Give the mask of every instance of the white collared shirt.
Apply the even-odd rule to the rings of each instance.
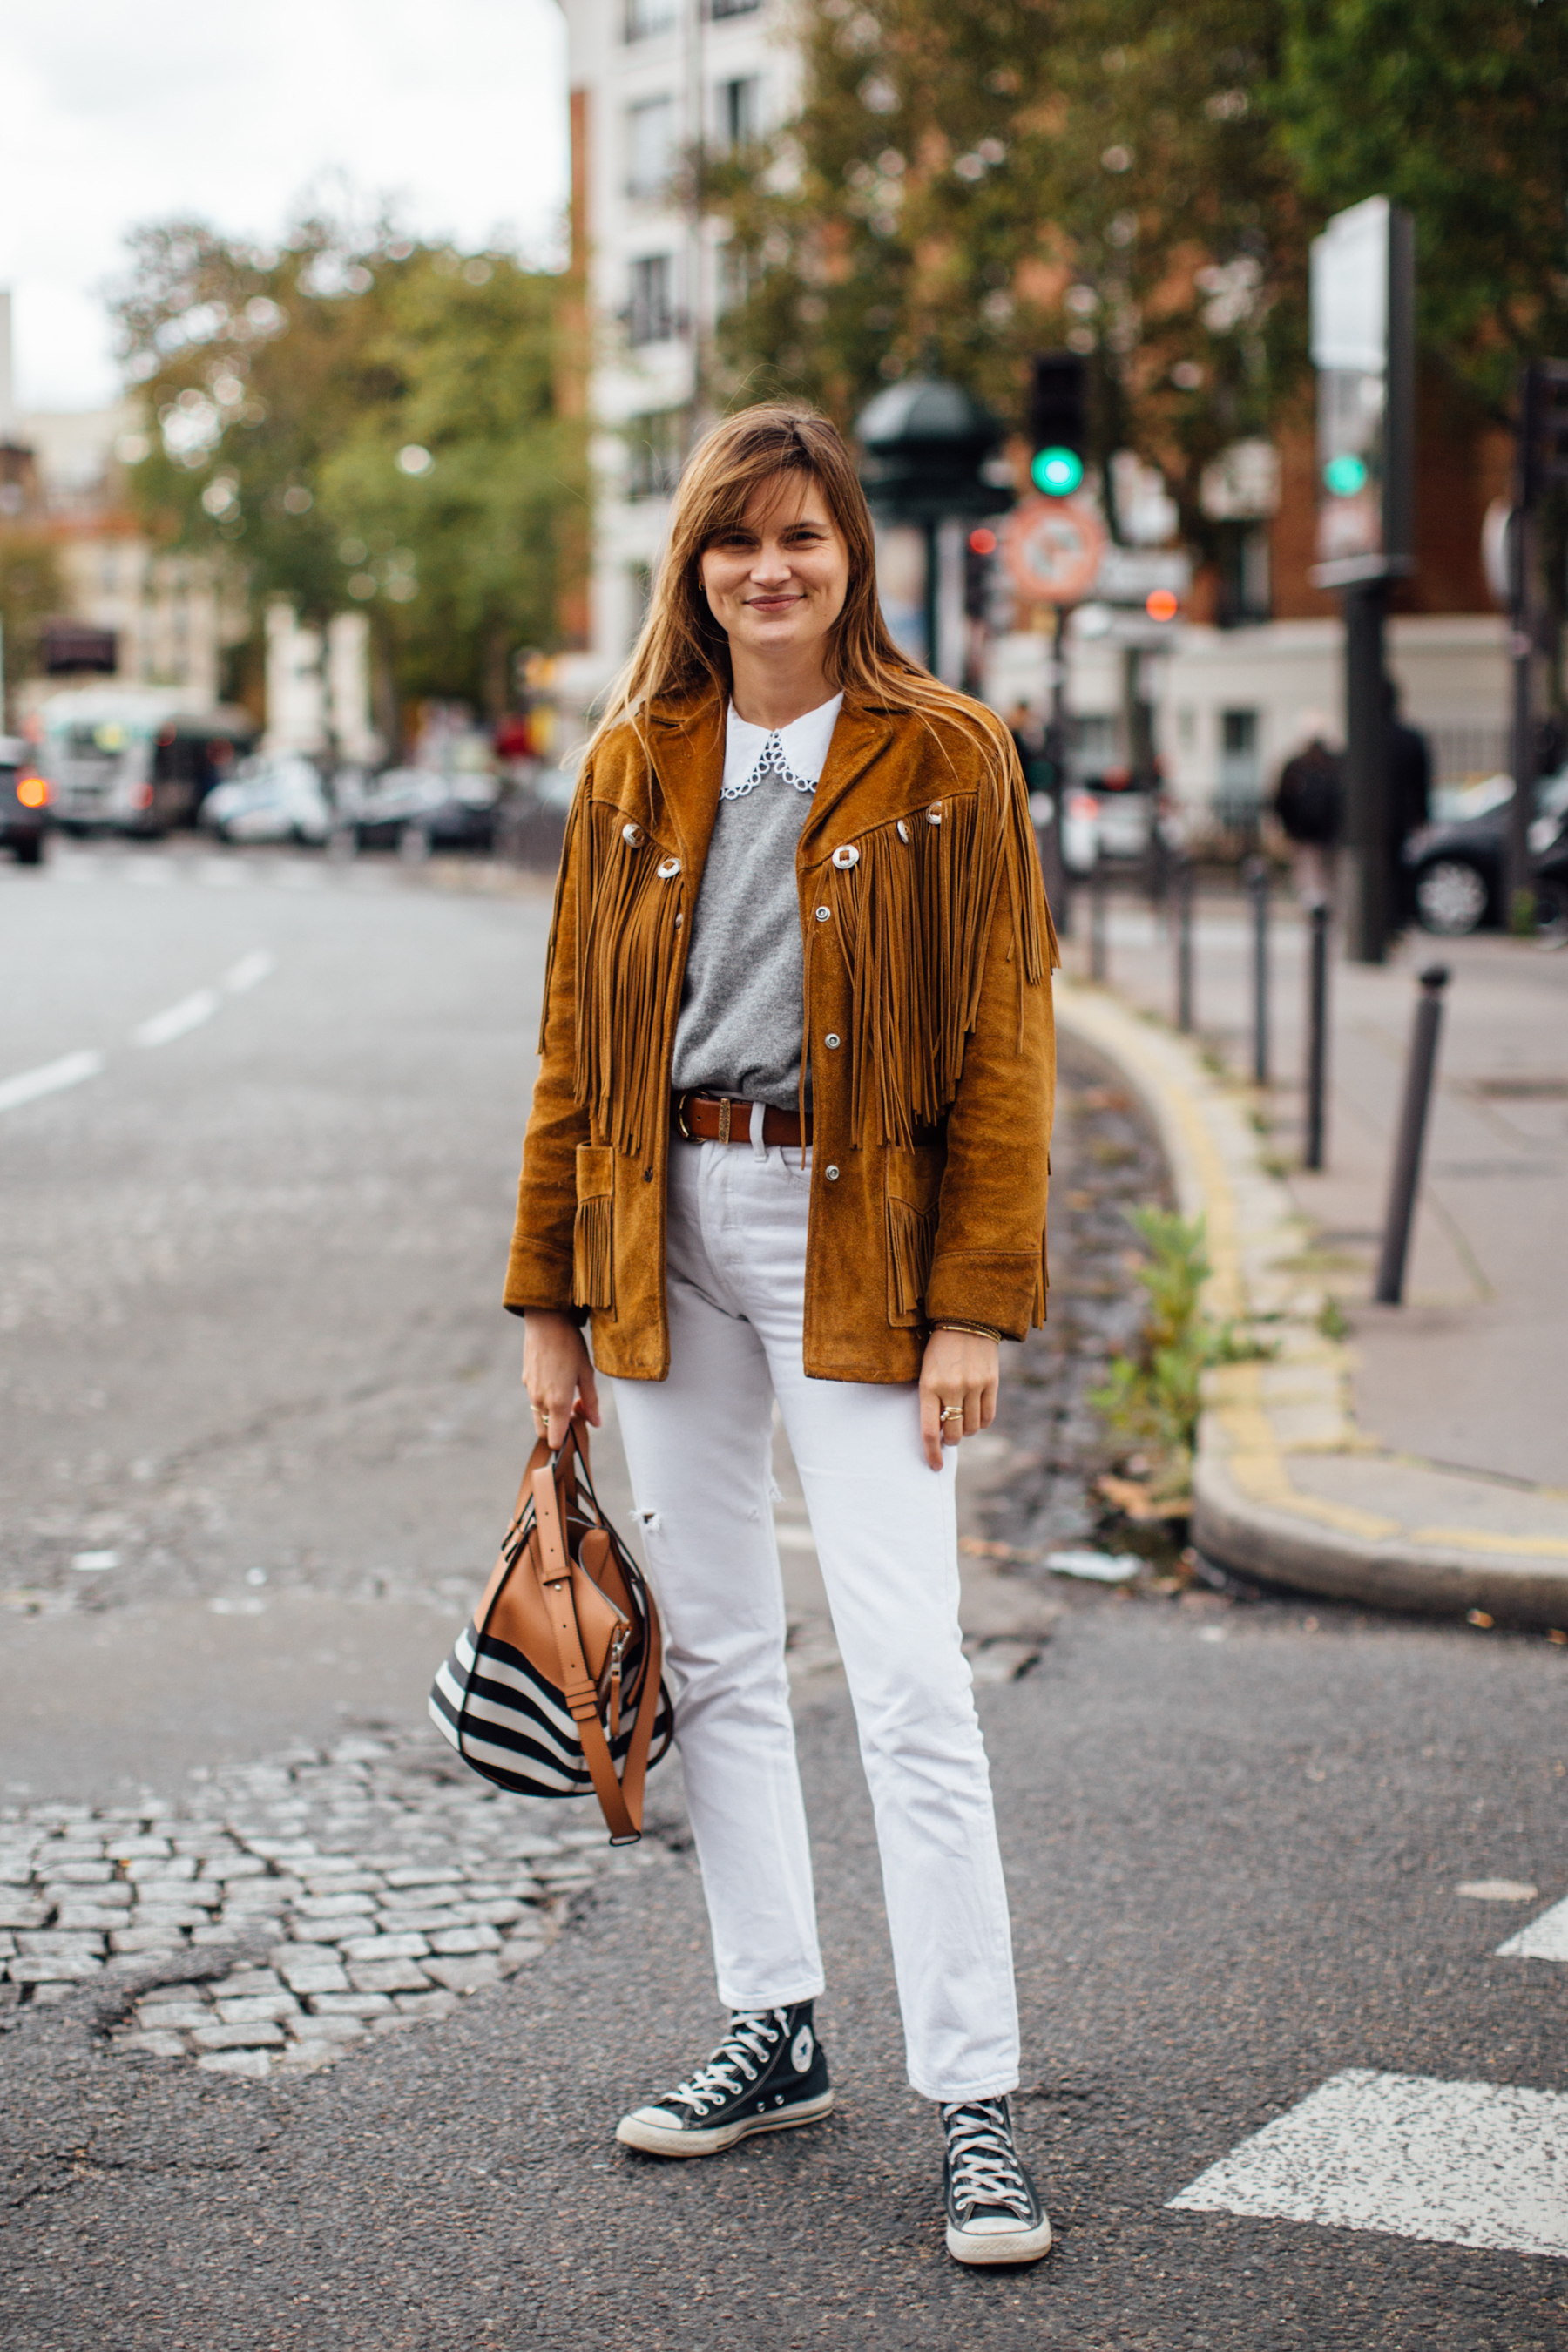
[[[807,793],[814,792],[826,762],[835,725],[843,702],[842,691],[827,702],[777,729],[769,730],[742,719],[731,701],[727,713],[725,754],[721,799],[728,801],[739,798],[756,789],[765,775],[775,773],[796,791]]]

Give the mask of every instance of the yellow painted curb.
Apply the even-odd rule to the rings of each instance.
[[[1387,1452],[1355,1425],[1349,1349],[1320,1329],[1326,1292],[1309,1277],[1312,1237],[1282,1181],[1265,1168],[1247,1090],[1209,1070],[1189,1042],[1109,993],[1057,976],[1057,1017],[1061,1029],[1102,1053],[1133,1089],[1159,1131],[1183,1215],[1205,1217],[1212,1273],[1204,1303],[1219,1318],[1251,1324],[1278,1349],[1272,1360],[1222,1367],[1207,1375],[1194,1474],[1194,1543],[1213,1560],[1268,1580],[1389,1606],[1568,1625],[1568,1496],[1561,1489],[1500,1487],[1525,1526],[1466,1525],[1485,1507],[1490,1482]]]

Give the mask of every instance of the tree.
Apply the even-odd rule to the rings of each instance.
[[[1091,359],[1099,457],[1126,446],[1162,466],[1187,536],[1206,550],[1217,535],[1199,495],[1204,469],[1226,446],[1266,428],[1305,380],[1305,216],[1268,112],[1279,68],[1277,9],[1267,0],[1191,0],[1179,11],[1148,0],[984,0],[941,9],[925,0],[806,0],[805,100],[800,117],[771,156],[739,156],[710,174],[707,200],[734,222],[731,281],[746,290],[721,324],[732,392],[805,392],[843,422],[889,377],[931,365],[956,377],[1020,426],[1030,352],[1068,344]]]
[[[1283,141],[1307,198],[1327,214],[1380,194],[1409,208],[1416,225],[1418,328],[1427,357],[1462,383],[1500,420],[1510,410],[1519,362],[1529,356],[1568,354],[1568,11],[1548,0],[1286,0],[1279,108]]]
[[[144,385],[160,438],[136,475],[136,498],[153,530],[173,545],[210,551],[241,579],[253,603],[281,594],[314,622],[357,602],[370,613],[379,669],[393,704],[412,692],[465,697],[499,717],[508,702],[510,656],[523,645],[552,646],[573,512],[584,496],[581,429],[560,417],[554,395],[559,280],[502,254],[468,255],[408,240],[384,220],[365,229],[318,216],[300,223],[277,252],[260,250],[190,220],[150,226],[132,234],[132,268],[115,304],[127,372]]]
[[[4,629],[4,682],[0,693],[0,733],[5,733],[6,703],[16,682],[39,668],[44,625],[63,609],[66,599],[56,547],[46,531],[20,521],[0,525],[0,621]]]

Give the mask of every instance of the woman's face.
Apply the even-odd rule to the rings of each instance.
[[[780,483],[763,483],[753,493],[739,526],[711,540],[700,557],[700,575],[710,609],[733,647],[761,657],[784,656],[792,661],[815,651],[819,655],[845,602],[848,583],[848,552],[819,486],[809,474],[791,473]]]

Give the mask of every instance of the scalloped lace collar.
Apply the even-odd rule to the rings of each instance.
[[[775,774],[798,793],[814,793],[826,762],[834,728],[844,699],[841,692],[827,702],[780,729],[769,730],[741,719],[732,704],[728,706],[724,767],[721,799],[732,800],[752,793],[769,774]]]

